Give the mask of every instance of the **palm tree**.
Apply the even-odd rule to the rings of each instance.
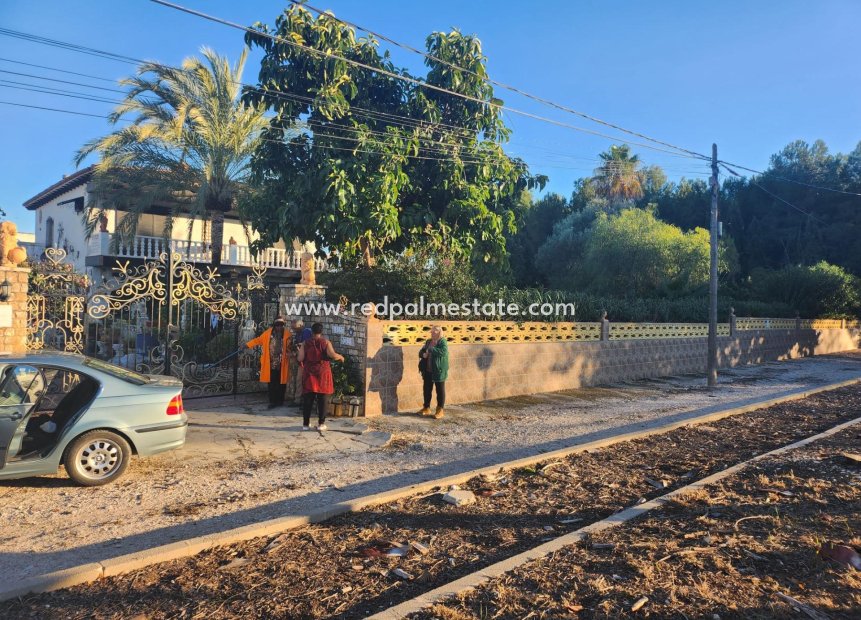
[[[129,213],[117,225],[115,243],[135,236],[139,216],[157,205],[168,209],[165,235],[169,238],[176,216],[190,216],[189,233],[196,218],[211,221],[212,264],[217,267],[221,262],[225,213],[238,205],[250,190],[249,179],[251,158],[268,123],[263,108],[248,105],[241,100],[241,78],[248,49],[243,51],[235,66],[208,48],[202,48],[203,59],[187,58],[179,68],[151,62],[142,63],[135,76],[120,82],[129,88],[123,101],[108,118],[114,126],[130,114],[132,123],[84,145],[75,156],[78,165],[90,154],[96,153],[101,156],[94,173],[93,201],[88,208],[88,231],[92,232],[101,210],[108,204]]]
[[[614,146],[610,147],[609,151],[599,154],[602,163],[594,172],[594,182],[598,192],[612,203],[628,202],[637,200],[643,196],[643,191],[641,175],[639,169],[640,161],[638,155],[631,155],[630,147],[626,145]]]

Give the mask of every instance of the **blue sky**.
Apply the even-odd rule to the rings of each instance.
[[[699,152],[710,152],[711,142],[718,142],[720,158],[757,168],[767,167],[769,156],[794,139],[824,139],[833,151],[850,151],[861,138],[861,66],[857,61],[857,27],[861,20],[861,3],[853,0],[779,0],[704,2],[665,0],[661,2],[562,0],[528,3],[505,0],[317,0],[311,4],[420,48],[428,32],[455,27],[481,37],[492,77],[538,95]],[[175,64],[206,45],[235,58],[243,45],[241,32],[141,0],[6,0],[0,4],[0,26],[140,58]],[[105,120],[0,105],[0,205],[24,232],[33,229],[32,216],[21,207],[23,201],[74,170],[73,153],[84,142],[108,131]],[[597,154],[614,142],[506,113],[514,132],[509,151],[526,159],[533,171],[550,175],[549,190],[568,195],[575,179],[591,173]],[[0,36],[0,58],[29,62],[109,78],[119,78],[131,73],[134,66]],[[244,24],[271,23],[287,4],[273,0],[178,0],[183,4]],[[109,112],[111,105],[0,87],[0,100],[100,114]],[[634,147],[644,161],[664,166],[671,178],[706,174],[704,164]],[[497,93],[508,105],[582,127],[601,128],[504,91]],[[420,73],[421,58],[404,50],[392,49],[395,63]],[[0,69],[78,80],[74,77],[0,61]],[[244,80],[254,82],[258,55],[251,55]],[[33,83],[41,81],[5,73],[0,78]]]

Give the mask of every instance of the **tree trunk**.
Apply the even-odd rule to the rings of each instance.
[[[212,266],[217,268],[221,266],[223,245],[224,227],[224,211],[220,209],[216,209],[211,212],[211,244]]]
[[[362,252],[362,259],[365,266],[369,268],[374,266],[375,262],[372,254],[370,241],[368,237],[364,236],[359,239],[361,254]]]

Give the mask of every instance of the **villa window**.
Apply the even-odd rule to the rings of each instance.
[[[45,248],[54,248],[54,222],[53,218],[49,217],[46,221],[45,226]]]

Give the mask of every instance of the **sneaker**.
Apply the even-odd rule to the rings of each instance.
[[[428,416],[432,414],[429,407],[423,407],[418,413],[418,415],[424,416]]]
[[[302,429],[304,431],[311,431],[310,426],[303,426]]]
[[[444,409],[441,407],[437,407],[437,408],[433,417],[436,419],[440,419],[440,418],[444,417]]]
[[[317,430],[320,431],[326,431],[327,429],[327,428],[326,424],[320,424],[322,425],[318,425]]]

